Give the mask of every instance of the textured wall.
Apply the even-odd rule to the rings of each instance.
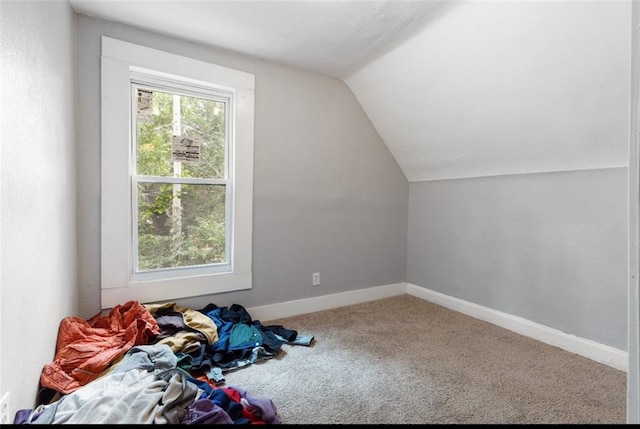
[[[10,391],[11,419],[18,408],[33,408],[42,366],[53,358],[59,321],[65,316],[77,314],[76,263],[76,232],[74,88],[74,19],[72,10],[66,2],[3,2],[0,15],[1,69],[2,154],[1,179],[2,264],[0,298],[1,364],[2,393]]]

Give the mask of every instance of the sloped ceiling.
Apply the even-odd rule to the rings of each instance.
[[[447,1],[413,0],[166,1],[69,0],[75,11],[342,79],[351,88],[410,182],[510,174],[620,167],[627,165],[630,28],[631,1],[493,1],[489,0]]]
[[[215,0],[132,0],[69,0],[76,12],[207,44],[274,62],[339,78],[344,77],[410,36],[452,2],[448,1],[394,0]]]
[[[345,79],[410,181],[621,167],[628,166],[631,15],[631,1],[471,1],[456,5],[403,44]]]

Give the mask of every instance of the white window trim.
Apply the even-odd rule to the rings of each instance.
[[[130,300],[148,303],[252,288],[252,236],[254,101],[255,78],[252,74],[177,55],[102,36],[101,134],[101,308],[110,308]],[[133,275],[132,259],[131,139],[130,127],[131,119],[131,73],[138,69],[150,71],[160,77],[175,77],[198,84],[216,87],[234,93],[233,116],[235,127],[230,148],[233,153],[232,183],[233,187],[232,208],[233,218],[231,250],[233,257],[230,272],[198,275],[197,271],[183,270],[191,274],[184,277],[145,281],[136,281]]]

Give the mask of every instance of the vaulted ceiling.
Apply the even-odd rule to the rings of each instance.
[[[350,87],[410,182],[416,181],[627,166],[631,0],[599,1],[388,0],[188,1],[69,0],[76,12],[119,22],[341,79]]]

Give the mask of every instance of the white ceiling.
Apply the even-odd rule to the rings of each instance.
[[[197,1],[137,0],[132,1],[112,0],[69,0],[76,12],[211,45],[274,62],[335,77],[344,78],[410,37],[430,20],[452,4],[452,0],[290,0],[286,1],[202,0]]]
[[[628,166],[629,70],[631,46],[631,2],[578,0],[503,1],[479,0],[458,3],[404,43],[344,79],[409,180],[416,181],[624,167]]]
[[[630,26],[631,0],[538,0],[291,0],[287,1],[159,0],[68,0],[77,12],[146,29],[342,79],[354,94],[410,182],[417,181],[530,173],[625,167],[627,163]]]

